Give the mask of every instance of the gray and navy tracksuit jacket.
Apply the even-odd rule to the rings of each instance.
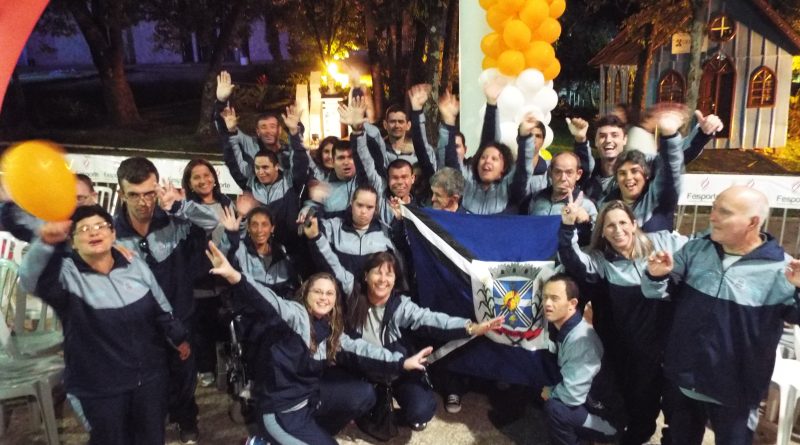
[[[271,243],[271,254],[266,257],[260,257],[251,239],[248,234],[242,239],[239,232],[225,231],[230,243],[230,250],[227,256],[240,265],[240,269],[254,280],[272,289],[277,295],[291,299],[298,287],[298,277],[292,264],[283,247],[277,243]]]
[[[681,187],[681,176],[684,163],[683,152],[681,148],[682,139],[681,134],[677,133],[669,138],[659,138],[661,146],[658,154],[651,166],[650,176],[639,198],[631,206],[639,227],[645,232],[653,232],[661,230],[674,230],[674,216],[678,203]],[[618,183],[602,201],[598,202],[599,209],[609,201],[621,199],[621,194]]]
[[[204,254],[206,247],[206,230],[213,230],[218,224],[217,216],[211,207],[191,201],[176,201],[169,214],[156,205],[148,233],[143,237],[133,229],[128,219],[126,204],[121,205],[115,217],[115,229],[118,243],[135,252],[138,257],[146,261],[173,308],[175,316],[182,320],[187,320],[194,311],[193,284],[197,277],[208,273],[211,266]]]
[[[353,228],[351,212],[347,211],[344,216],[331,219],[320,220],[319,235],[315,238],[307,241],[315,263],[320,270],[332,273],[339,281],[345,294],[349,294],[353,287],[354,277],[361,272],[368,256],[374,253],[388,251],[395,253],[397,250],[392,241],[388,228],[375,217],[363,235]]]
[[[327,338],[330,334],[330,322],[326,317],[319,320],[310,315],[304,304],[283,299],[266,287],[253,280],[243,273],[241,281],[232,287],[234,297],[260,312],[264,321],[269,327],[271,335],[264,337],[271,340],[262,343],[259,357],[263,358],[255,370],[256,393],[262,410],[269,413],[284,412],[302,408],[307,405],[314,406],[319,396],[319,380],[326,365]],[[337,364],[353,366],[367,372],[373,372],[389,376],[397,376],[402,370],[405,357],[400,353],[377,347],[359,339],[353,339],[342,333],[341,348],[336,355]],[[312,353],[309,347],[312,336],[317,345],[317,351]]]
[[[37,239],[31,246],[20,267],[20,284],[24,290],[35,294],[54,309],[63,323],[66,391],[78,397],[107,396],[119,394],[139,387],[159,378],[166,378],[168,354],[178,354],[173,348],[187,339],[187,333],[180,321],[174,317],[170,305],[145,261],[135,257],[129,262],[115,249],[110,250],[115,264],[107,276],[95,271],[75,253],[67,254],[63,243],[57,246],[48,245]]]
[[[660,363],[668,329],[671,318],[671,306],[666,302],[648,299],[642,293],[641,284],[647,269],[647,258],[628,259],[614,251],[610,252],[594,251],[588,254],[581,251],[574,238],[575,226],[562,224],[559,231],[559,259],[569,273],[578,280],[591,286],[601,285],[604,289],[597,289],[600,294],[607,295],[609,308],[598,307],[598,301],[592,304],[597,311],[606,311],[610,312],[612,326],[602,326],[612,330],[615,346],[621,346],[626,355],[632,353],[639,357],[645,357],[653,363]],[[688,237],[664,231],[645,234],[653,243],[655,251],[675,252],[688,241]]]
[[[783,322],[798,323],[800,319],[800,302],[797,289],[786,279],[784,272],[791,258],[773,237],[762,233],[765,242],[724,270],[722,264],[724,253],[721,245],[711,240],[709,235],[690,241],[674,254],[674,266],[669,276],[655,278],[646,273],[641,285],[644,296],[651,298],[667,298],[670,294],[675,308],[673,325],[667,343],[665,357],[665,374],[676,386],[696,392],[716,400],[727,406],[742,407],[756,407],[764,397],[770,381],[775,360],[776,348],[782,332]],[[671,282],[680,286],[668,295],[667,287]]]

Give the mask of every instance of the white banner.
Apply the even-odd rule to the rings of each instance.
[[[679,200],[679,205],[688,205],[711,206],[717,195],[732,185],[743,185],[760,191],[767,196],[771,208],[800,209],[800,177],[786,176],[742,175],[722,174],[683,174],[682,179],[682,190]]]
[[[98,155],[78,154],[67,154],[66,156],[70,167],[74,172],[86,174],[96,183],[106,183],[117,184],[117,170],[122,160],[129,158],[125,156]],[[170,180],[175,186],[180,188],[183,171],[189,160],[156,158],[148,157],[155,165],[159,173],[160,178]],[[219,178],[222,194],[241,194],[241,190],[234,181],[225,165],[220,162],[210,161],[214,167]]]

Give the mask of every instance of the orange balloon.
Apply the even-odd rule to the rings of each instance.
[[[514,50],[506,50],[501,54],[497,60],[497,67],[501,73],[510,76],[516,76],[525,69],[525,58],[522,52]]]
[[[508,47],[517,50],[523,50],[527,48],[531,39],[531,31],[521,20],[511,19],[506,24],[503,33],[503,40]]]
[[[550,8],[548,4],[545,0],[528,0],[524,7],[519,13],[520,19],[532,30],[536,30],[549,15]]]
[[[495,5],[498,1],[499,0],[479,0],[480,5],[483,9],[488,11],[488,9]]]
[[[552,18],[548,17],[542,23],[539,27],[534,34],[533,38],[543,40],[548,43],[552,43],[556,41],[560,35],[561,31],[561,27],[560,23],[556,20]]]
[[[552,0],[549,9],[549,16],[552,18],[557,19],[562,16],[566,9],[566,4],[565,0]]]
[[[526,67],[536,69],[544,73],[545,68],[549,66],[555,58],[555,52],[552,45],[540,40],[534,40],[524,53],[526,61]]]
[[[498,32],[502,32],[506,23],[510,16],[500,6],[496,4],[490,8],[487,12],[487,22],[491,28]]]
[[[502,42],[502,39],[500,34],[496,32],[492,32],[484,37],[481,42],[481,49],[485,56],[489,56],[495,58],[499,56],[505,48]]]
[[[33,140],[14,145],[9,148],[3,156],[0,166],[3,172],[3,185],[15,203],[31,214],[46,221],[61,221],[68,220],[76,208],[77,202],[76,194],[77,190],[76,177],[70,170],[63,155],[63,149],[55,143],[41,140]]]
[[[482,61],[482,69],[485,70],[491,68],[496,68],[497,66],[497,60],[491,57],[487,56],[485,56]]]
[[[519,12],[525,4],[526,0],[498,0],[497,3],[504,11],[510,15],[513,15]]]
[[[550,65],[542,72],[546,82],[547,81],[551,80],[558,76],[561,70],[561,66],[559,60],[554,58]]]

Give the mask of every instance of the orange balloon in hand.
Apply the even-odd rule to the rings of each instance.
[[[13,201],[29,213],[46,221],[61,221],[69,219],[76,207],[76,178],[68,167],[61,147],[49,141],[33,140],[14,145],[4,153],[0,167],[3,172],[3,185]]]

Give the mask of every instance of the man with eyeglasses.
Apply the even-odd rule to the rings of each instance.
[[[192,284],[199,274],[206,274],[210,267],[204,255],[206,230],[213,230],[218,224],[217,216],[211,208],[185,199],[168,183],[162,188],[158,187],[159,176],[155,165],[146,158],[134,157],[123,160],[117,171],[122,204],[115,221],[118,241],[126,247],[134,251],[147,262],[173,308],[176,318],[180,319],[191,333],[190,318],[194,309]],[[169,404],[169,422],[178,424],[181,443],[196,443],[199,434],[197,426],[198,409],[194,396],[197,372],[194,358],[184,361],[170,359]]]

